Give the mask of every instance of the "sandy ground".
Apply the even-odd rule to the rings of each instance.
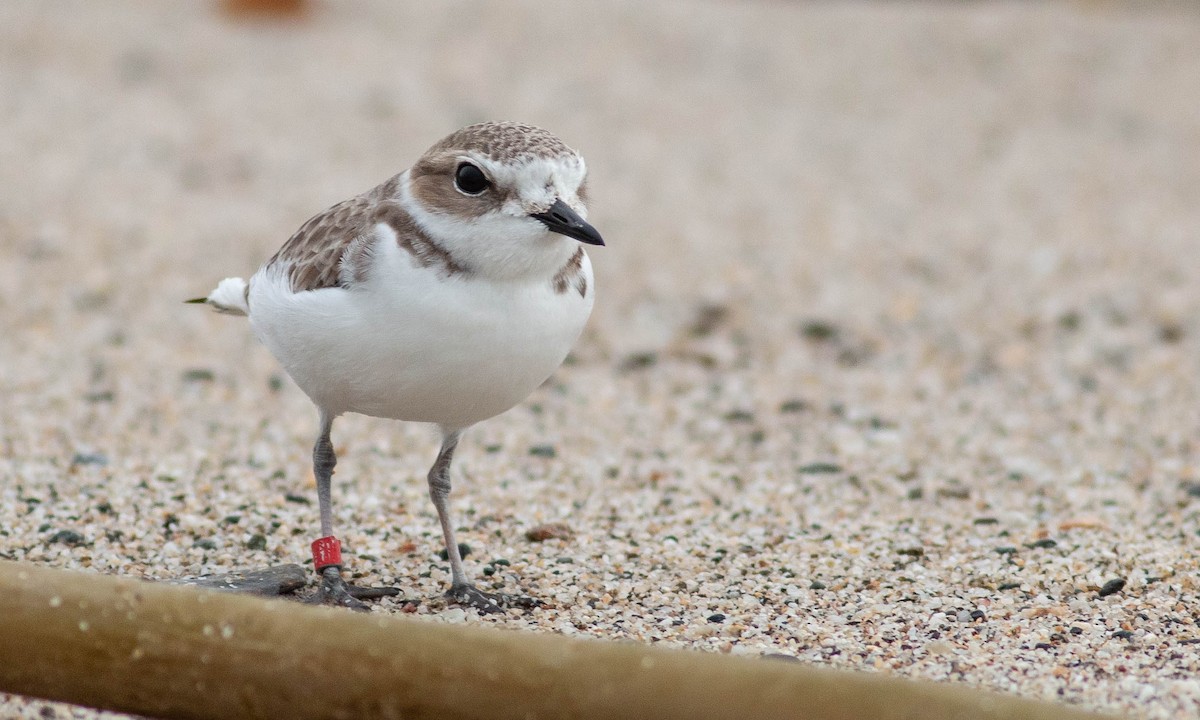
[[[610,243],[593,253],[599,297],[592,322],[568,365],[523,405],[472,430],[459,452],[454,503],[471,572],[548,601],[546,609],[483,619],[441,601],[448,574],[423,479],[437,446],[429,428],[351,416],[338,421],[337,521],[352,570],[367,583],[395,583],[420,602],[420,617],[744,654],[787,653],[806,663],[955,682],[1148,719],[1200,714],[1200,112],[1200,5],[1099,3],[607,3],[581,12],[554,5],[328,4],[296,22],[229,22],[208,3],[7,3],[0,17],[0,556],[38,564],[160,579],[304,560],[318,524],[309,457],[316,414],[242,321],[180,304],[227,275],[249,274],[309,215],[391,176],[447,131],[479,119],[519,119],[551,128],[588,157],[596,223]],[[5,717],[96,717],[88,710],[3,698]],[[525,531],[551,521],[567,524],[573,536],[532,543]]]

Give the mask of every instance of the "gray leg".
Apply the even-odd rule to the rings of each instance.
[[[320,512],[321,538],[330,538],[333,534],[333,520],[331,490],[332,477],[336,463],[336,456],[330,437],[333,419],[328,413],[321,411],[319,435],[313,449],[313,470],[316,481]],[[369,609],[359,599],[376,599],[381,597],[399,595],[399,590],[395,588],[364,588],[347,584],[342,578],[340,564],[324,567],[321,571],[321,586],[316,599],[320,603],[346,607],[357,610]]]
[[[429,493],[438,515],[451,568],[452,578],[452,589],[470,585],[463,570],[461,556],[454,534],[454,530],[449,518],[448,501],[451,485],[449,472],[454,453],[459,439],[459,430],[445,433],[438,456],[428,474]]]
[[[320,417],[320,428],[319,435],[313,449],[313,468],[316,481],[320,513],[321,533],[323,537],[333,535],[331,487],[332,476],[336,465],[336,455],[331,442],[331,433],[333,418],[321,410]]]
[[[438,456],[428,474],[429,493],[438,515],[451,568],[452,582],[447,596],[458,603],[474,607],[484,613],[501,612],[503,606],[534,607],[537,601],[527,598],[480,591],[467,579],[449,515],[448,503],[451,487],[450,468],[461,430],[443,430],[443,440]]]

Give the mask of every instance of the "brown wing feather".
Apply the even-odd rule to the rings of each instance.
[[[387,223],[395,232],[399,247],[410,254],[418,264],[424,267],[434,267],[447,276],[466,272],[447,251],[436,244],[421,230],[394,198],[398,189],[399,175],[368,192],[335,205],[305,222],[268,262],[289,264],[289,280],[293,293],[339,286],[345,281],[361,281],[364,277],[370,247],[354,241],[378,223]],[[353,271],[346,279],[341,271],[348,251],[353,254],[349,259]]]
[[[290,284],[293,292],[313,290],[339,285],[340,258],[352,241],[368,227],[376,200],[371,192],[339,203],[306,221],[273,256],[268,263],[288,263]]]

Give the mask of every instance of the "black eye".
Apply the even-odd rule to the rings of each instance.
[[[490,184],[483,172],[475,165],[468,163],[463,163],[458,166],[455,176],[455,184],[458,190],[468,195],[478,195],[484,192]]]

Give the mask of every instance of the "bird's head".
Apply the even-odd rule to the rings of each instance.
[[[586,166],[581,156],[548,131],[528,125],[507,122],[470,125],[450,135],[431,147],[408,172],[406,191],[415,221],[462,265],[495,277],[512,277],[555,272],[580,244],[604,245],[599,232],[587,222]]]

